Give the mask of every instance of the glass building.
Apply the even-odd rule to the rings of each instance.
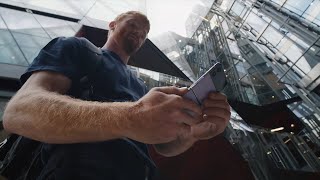
[[[320,0],[231,0],[161,1],[161,3],[151,0],[122,1],[100,0],[52,0],[48,1],[28,0],[0,0],[0,118],[6,103],[20,86],[18,79],[41,49],[52,39],[59,36],[74,36],[85,27],[107,31],[107,25],[117,14],[129,10],[138,10],[148,15],[151,22],[151,29],[147,46],[139,57],[145,59],[158,57],[161,66],[141,66],[133,63],[130,67],[139,77],[143,79],[149,88],[168,85],[188,86],[205,72],[216,62],[222,62],[228,83],[224,90],[232,108],[232,117],[221,141],[216,151],[223,152],[221,148],[230,146],[234,151],[220,155],[234,163],[243,162],[252,176],[243,176],[243,179],[277,179],[293,177],[298,178],[319,178],[320,162]],[[177,177],[178,169],[174,172],[170,171],[172,164],[167,164],[159,158],[159,166],[167,176]],[[234,171],[233,177],[241,180],[239,169],[225,165]],[[220,174],[215,171],[216,166],[212,165],[211,171]],[[216,178],[228,176],[226,174],[219,176],[211,176]],[[211,177],[209,171],[201,172]],[[241,160],[237,161],[233,157],[239,156]],[[145,60],[146,64],[153,64]]]

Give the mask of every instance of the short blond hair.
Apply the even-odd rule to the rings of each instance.
[[[147,17],[147,16],[142,13],[138,11],[127,11],[127,12],[119,14],[114,20],[114,21],[118,22],[122,20],[124,18],[128,16],[132,16],[131,15],[135,16],[139,16],[147,26],[148,28],[148,32],[150,29],[150,23]]]

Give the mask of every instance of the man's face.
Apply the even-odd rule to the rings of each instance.
[[[143,21],[142,17],[138,16],[131,15],[126,17],[125,17],[119,21],[116,22],[114,29],[113,36],[115,40],[126,52],[127,54],[131,55],[138,51],[138,50],[142,45],[145,41],[149,30],[147,24]]]

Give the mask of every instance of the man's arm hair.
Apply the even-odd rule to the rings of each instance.
[[[63,94],[67,92],[71,86],[71,80],[67,77],[59,73],[46,71],[40,71],[32,74],[25,84],[9,102],[4,112],[3,121],[4,128],[8,131],[47,143],[71,143],[97,141],[101,141],[111,139],[122,138],[117,121],[126,119],[130,113],[133,103],[106,103],[87,101],[72,98]]]

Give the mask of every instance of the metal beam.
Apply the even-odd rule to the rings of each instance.
[[[80,21],[81,20],[76,18],[64,16],[56,14],[45,12],[33,9],[21,7],[7,4],[3,3],[0,3],[0,7],[2,7],[15,10],[20,11],[26,12],[30,12],[30,11],[35,14],[42,15],[48,17],[50,17],[63,20],[74,22],[76,22],[76,23]]]

